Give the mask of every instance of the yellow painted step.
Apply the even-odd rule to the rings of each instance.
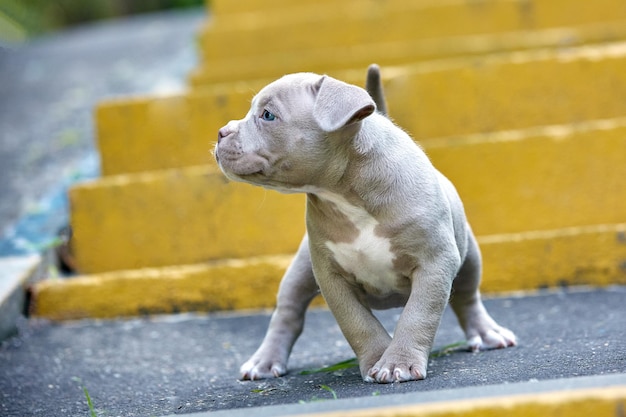
[[[307,417],[470,417],[498,416],[517,417],[576,417],[593,415],[595,417],[617,417],[626,406],[626,385],[615,385],[598,388],[580,388],[548,392],[537,392],[526,394],[495,396],[488,398],[475,398],[452,401],[446,401],[398,405],[387,405],[382,407],[311,413]]]
[[[626,39],[626,20],[621,20],[583,25],[539,30],[448,37],[429,39],[410,39],[388,42],[361,43],[348,46],[321,46],[313,45],[305,49],[271,53],[260,50],[253,54],[239,57],[227,56],[211,59],[192,71],[190,81],[197,86],[241,80],[264,78],[277,78],[286,73],[305,71],[323,73],[350,68],[366,67],[373,61],[384,67],[457,56],[464,56],[548,47],[573,46]]]
[[[249,56],[258,56],[260,51],[267,54],[295,51],[310,48],[349,46],[364,44],[483,34],[491,34],[527,30],[538,30],[626,19],[626,5],[620,0],[575,1],[561,0],[526,2],[506,0],[494,0],[477,3],[458,0],[441,2],[408,1],[398,2],[363,1],[359,2],[337,2],[332,7],[332,13],[325,7],[303,7],[299,9],[291,8],[281,11],[273,7],[271,12],[265,11],[254,13],[225,15],[221,17],[218,12],[200,35],[204,61],[210,64],[213,60]]]
[[[165,314],[194,311],[216,311],[274,307],[279,280],[292,259],[289,255],[229,260],[221,260],[199,264],[157,268],[148,268],[75,277],[70,280],[48,280],[35,284],[31,314],[56,320],[86,318],[110,318],[151,314]]]
[[[308,0],[296,2],[289,0],[278,0],[272,3],[272,7],[268,8],[267,4],[253,0],[243,0],[239,1],[225,0],[208,0],[207,5],[213,15],[220,17],[226,17],[227,15],[244,14],[242,15],[261,13],[266,16],[283,12],[289,13],[295,10],[299,10],[306,9],[310,10],[320,8],[328,10],[329,5],[337,5],[337,0],[320,0],[316,1]],[[387,2],[396,4],[403,3],[410,1],[426,4],[434,0],[387,0]],[[364,4],[377,2],[377,0],[359,0],[356,4]]]
[[[229,184],[226,178],[209,165],[185,169],[144,173],[131,176],[117,176],[76,186],[69,191],[73,234],[73,249],[79,270],[85,273],[113,270],[195,263],[220,258],[234,258],[294,252],[304,233],[304,195],[284,195],[243,184]]]
[[[601,286],[626,284],[626,223],[587,226],[497,235],[479,236],[478,240],[483,256],[483,278],[481,289],[488,293],[579,285]]]
[[[263,12],[268,10],[268,6],[258,1],[252,0],[233,1],[229,0],[206,0],[206,6],[211,10],[211,14],[222,17],[223,16],[241,13],[242,14]],[[316,5],[329,5],[336,4],[338,0],[320,0],[316,1],[308,0],[296,2],[289,0],[278,0],[272,3],[271,10],[279,9],[282,10],[291,10],[298,7],[316,7]],[[402,2],[408,0],[390,0],[397,2]],[[417,1],[430,1],[428,0],[414,0]]]
[[[99,103],[95,111],[97,136],[101,161],[101,170],[103,175],[110,175],[206,164],[214,161],[211,152],[217,139],[217,130],[236,113],[249,106],[252,93],[249,84],[241,86],[235,84],[222,88],[213,88],[209,94],[197,93],[110,100]]]
[[[233,1],[229,0],[206,0],[206,6],[211,10],[211,14],[222,17],[235,14],[262,13],[267,13],[268,6],[258,1],[252,0]],[[327,6],[336,4],[338,0],[319,0],[315,1],[309,0],[295,2],[291,0],[276,0],[269,9],[273,11],[278,9],[287,11],[299,8],[309,8],[321,6]],[[398,3],[412,0],[388,0],[392,2]],[[413,0],[411,1],[426,2],[432,0]],[[368,1],[377,1],[375,0],[365,0]]]
[[[436,137],[522,129],[534,126],[574,123],[587,120],[626,116],[626,41],[558,50],[546,49],[469,58],[449,59],[418,64],[382,68],[390,113],[395,121],[419,141]],[[97,111],[98,133],[104,175],[206,163],[217,136],[217,130],[231,119],[239,119],[247,113],[252,95],[270,80],[257,80],[248,82],[218,85],[182,96],[105,103]],[[363,85],[366,67],[353,70],[330,72],[333,76],[358,85]]]
[[[74,251],[80,270],[87,273],[111,270],[193,263],[211,259],[295,252],[304,228],[304,196],[286,195],[239,183],[229,183],[214,167],[193,168],[114,177],[75,187],[70,191],[72,227],[75,233]],[[423,143],[434,164],[453,181],[462,196],[469,219],[477,235],[499,234],[622,222],[626,219],[626,118],[589,122],[571,126],[551,126],[520,131],[427,141]]]
[[[564,124],[596,119],[626,116],[626,100],[622,100],[626,92],[626,42],[559,50],[549,49],[507,54],[480,59],[437,61],[420,65],[400,67],[386,86],[390,103],[390,114],[417,139],[498,131],[550,124]]]
[[[626,222],[626,122],[626,118],[593,121],[567,126],[549,126],[524,130],[423,141],[422,145],[433,162],[456,186],[460,193],[474,230],[479,235],[528,231],[607,223]]]
[[[36,283],[33,289],[32,315],[57,320],[87,318],[101,318],[196,311],[214,311],[273,307],[280,279],[293,255],[281,255],[209,262],[202,264],[112,272],[74,278],[70,280],[50,280]],[[626,224],[613,224],[514,234],[483,236],[479,238],[484,260],[484,273],[481,289],[484,293],[527,291],[566,285],[584,285],[601,286],[626,284]]]

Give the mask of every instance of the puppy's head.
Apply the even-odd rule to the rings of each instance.
[[[246,182],[285,192],[301,192],[308,186],[317,186],[316,180],[322,177],[331,169],[339,147],[347,147],[360,130],[361,120],[375,112],[375,104],[365,90],[329,77],[310,73],[299,73],[285,76],[262,89],[253,99],[249,112],[243,119],[230,122],[219,130],[215,156],[222,171],[232,180]]]

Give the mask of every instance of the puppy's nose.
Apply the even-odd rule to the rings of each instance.
[[[218,144],[221,142],[222,138],[223,138],[227,136],[231,133],[229,129],[226,126],[219,129],[218,134]]]
[[[239,124],[239,121],[232,120],[218,131],[218,145],[222,139],[232,134],[237,133]]]

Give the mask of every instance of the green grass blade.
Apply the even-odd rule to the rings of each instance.
[[[91,417],[97,417],[92,401],[88,392],[87,388],[83,386],[83,390],[89,407]]]
[[[333,372],[337,371],[351,368],[358,367],[358,362],[356,357],[325,367],[301,371],[299,375],[308,375],[318,373],[329,372]]]
[[[299,373],[301,375],[309,375],[319,373],[328,373],[353,368],[359,366],[357,358],[350,358],[352,359],[345,360],[326,367],[304,370]],[[432,351],[429,356],[432,358],[437,358],[449,354],[466,347],[466,341],[459,341],[442,347]]]
[[[464,340],[459,342],[456,342],[442,347],[438,349],[432,351],[429,356],[431,358],[437,358],[452,353],[456,351],[461,350],[467,346],[467,344]]]
[[[333,399],[337,400],[337,398],[338,398],[336,393],[333,389],[326,385],[320,384],[322,385],[319,385],[320,388],[325,390],[331,393],[333,397]]]

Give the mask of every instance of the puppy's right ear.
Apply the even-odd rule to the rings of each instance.
[[[343,82],[327,76],[322,76],[320,80],[314,85],[314,91],[317,91],[317,95],[313,109],[313,115],[321,129],[327,132],[333,132],[352,124],[359,122],[373,113],[376,109],[375,104],[367,92],[361,88]]]

